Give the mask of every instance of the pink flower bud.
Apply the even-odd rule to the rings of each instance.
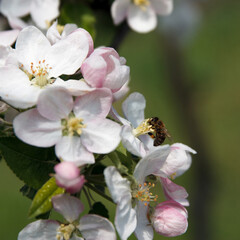
[[[80,175],[80,170],[74,163],[70,162],[64,162],[57,164],[54,168],[54,169],[56,173],[55,178],[56,178],[56,182],[59,187],[65,188],[67,192],[71,193],[75,193],[79,191],[83,186],[85,182],[85,180],[84,175]]]
[[[171,201],[166,201],[161,203],[157,205],[153,214],[151,218],[152,225],[155,231],[161,235],[168,237],[172,237],[180,235],[186,232],[188,226],[187,215],[187,211],[183,206],[176,202],[169,200]]]

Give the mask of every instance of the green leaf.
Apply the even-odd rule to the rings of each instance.
[[[29,210],[29,217],[32,218],[42,214],[46,213],[52,209],[52,205],[51,198],[56,195],[64,193],[65,190],[64,189],[57,186],[56,182],[54,177],[52,177],[39,189],[34,198]]]
[[[96,214],[104,217],[109,219],[109,216],[108,211],[104,205],[100,202],[96,202],[92,207],[92,209],[88,212],[91,214]]]
[[[26,185],[24,185],[20,190],[20,191],[23,195],[24,196],[28,197],[29,199],[33,200],[34,197],[37,191],[37,190],[34,189]]]
[[[39,148],[28,145],[22,142],[14,137],[0,137],[0,151],[7,164],[16,175],[20,179],[29,186],[35,189],[39,189],[49,178],[49,173],[54,173],[53,168],[56,163],[56,157],[53,148]]]

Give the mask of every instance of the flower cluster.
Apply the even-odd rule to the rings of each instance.
[[[0,94],[1,100],[19,111],[13,121],[14,134],[21,140],[30,145],[41,148],[55,147],[55,153],[57,160],[54,167],[56,184],[60,187],[65,189],[66,194],[58,195],[51,198],[53,208],[64,216],[67,223],[61,223],[50,220],[39,220],[30,224],[19,233],[18,239],[42,240],[105,239],[117,239],[114,227],[108,219],[94,214],[88,214],[78,219],[83,210],[83,205],[73,194],[77,196],[86,183],[91,185],[99,193],[106,197],[104,190],[107,187],[116,206],[115,227],[121,239],[126,240],[134,232],[138,240],[152,240],[154,232],[166,236],[176,236],[184,233],[187,228],[187,211],[184,207],[189,205],[187,198],[188,194],[184,188],[172,180],[184,173],[191,165],[191,153],[196,154],[194,150],[183,144],[161,145],[169,135],[163,122],[156,117],[144,118],[144,112],[147,102],[141,93],[131,93],[122,104],[124,118],[116,111],[113,104],[127,94],[130,71],[125,59],[118,54],[113,48],[105,47],[94,48],[93,41],[89,33],[85,30],[72,25],[66,25],[60,32],[55,22],[45,34],[33,26],[24,27],[18,35],[15,48],[1,46],[0,67]],[[106,180],[102,184],[94,179],[93,168],[102,160],[109,158],[113,163],[105,166],[100,177]],[[143,11],[150,11],[150,3],[155,5],[158,1],[133,1],[136,7],[144,8]],[[162,193],[165,197],[166,201],[160,202],[157,196]],[[157,190],[161,184],[162,191]],[[33,4],[38,1],[28,1]]]

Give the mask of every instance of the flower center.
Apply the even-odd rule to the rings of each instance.
[[[145,119],[137,128],[133,129],[133,131],[132,132],[135,137],[139,137],[138,136],[150,133],[154,133],[154,128],[153,130],[152,126],[149,122],[150,119]]]
[[[155,187],[155,184],[149,183],[151,182],[147,183],[146,182],[142,185],[143,184],[139,184],[137,189],[133,190],[133,195],[132,193],[133,198],[135,198],[142,202],[145,202],[145,206],[147,206],[148,202],[153,201],[157,201],[158,195],[153,195],[150,191],[151,188]]]
[[[37,65],[33,65],[35,64],[32,62],[31,63],[30,72],[29,72],[25,69],[23,65],[20,66],[20,69],[26,73],[30,81],[32,81],[34,85],[38,86],[38,87],[42,88],[47,85],[53,82],[53,79],[50,79],[48,74],[50,69],[52,69],[52,67],[49,67],[49,64],[46,64],[45,60],[40,60]]]
[[[86,128],[86,126],[87,125],[83,124],[83,119],[81,118],[76,118],[73,113],[71,113],[68,119],[62,119],[61,121],[63,128],[62,132],[63,136],[80,136],[82,133],[82,128]]]
[[[142,10],[146,10],[146,7],[150,4],[149,0],[133,0],[133,3],[137,6],[139,6]]]
[[[57,240],[62,240],[63,237],[63,240],[70,240],[71,237],[73,232],[75,231],[76,227],[72,224],[66,224],[68,225],[61,224],[57,231],[58,231],[57,235],[56,236]]]

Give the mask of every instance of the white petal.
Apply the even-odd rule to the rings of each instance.
[[[66,24],[64,27],[62,34],[62,37],[66,37],[67,36],[71,33],[77,29],[78,29],[78,26],[75,24]]]
[[[135,234],[138,240],[152,240],[153,238],[154,232],[153,234],[153,229],[148,219],[148,206],[145,206],[143,202],[138,201],[137,206],[136,204],[137,222],[137,226],[135,230]]]
[[[162,15],[168,15],[172,12],[173,8],[173,0],[150,0],[152,7],[157,14]]]
[[[159,176],[161,176],[162,172],[161,173],[161,168],[166,160],[170,152],[170,146],[166,145],[162,146],[160,146],[156,147],[147,153],[147,155],[139,161],[135,168],[134,172],[134,176],[139,183],[143,183],[145,179],[145,177],[151,174]]]
[[[146,152],[143,143],[137,138],[133,135],[132,130],[133,130],[132,127],[128,126],[123,126],[122,129],[121,134],[122,142],[125,148],[134,155],[139,156],[137,157],[142,157],[146,155]]]
[[[6,16],[10,16],[21,17],[29,13],[30,11],[30,7],[32,0],[1,0],[0,9],[1,12]]]
[[[1,45],[3,46],[0,45],[0,67],[1,67],[5,66],[9,57],[14,51],[10,46],[5,46]],[[1,31],[0,34],[1,36]]]
[[[31,16],[34,21],[37,25],[39,27],[43,29],[47,29],[48,25],[47,23],[50,22],[56,18],[59,14],[59,9],[60,1],[58,0],[33,0],[31,6]]]
[[[31,85],[31,82],[27,76],[23,71],[16,67],[8,66],[9,67],[4,67],[0,68],[0,96],[11,105],[17,108],[27,108],[31,107],[36,104],[38,96],[41,91],[41,89],[35,86]]]
[[[83,132],[81,136],[82,142],[87,149],[91,152],[102,154],[103,153],[108,153],[112,151],[117,147],[121,140],[120,135],[121,128],[120,125],[108,119],[94,119],[96,120],[90,122],[86,122],[87,127],[83,129]]]
[[[66,194],[60,194],[62,195],[57,195],[52,198],[52,202],[54,210],[61,214],[69,223],[71,223],[76,220],[77,220],[81,212],[83,212],[84,206],[81,201],[77,198]]]
[[[58,78],[57,78],[54,83],[54,86],[60,86],[65,88],[69,91],[72,96],[80,96],[93,91],[97,89],[91,87],[84,81],[80,79],[81,80],[71,80],[63,81],[62,79]]]
[[[65,161],[74,162],[77,166],[81,166],[87,164],[92,164],[95,162],[93,154],[90,152],[82,145],[80,137],[74,136],[63,136],[60,141],[56,144],[55,149],[56,155],[60,158],[61,158]]]
[[[66,89],[61,87],[51,87],[43,91],[39,96],[38,101],[37,108],[40,114],[44,117],[50,120],[55,121],[60,120],[64,118],[67,118],[73,107],[73,99],[72,97]]]
[[[116,235],[115,230],[112,223],[107,219],[97,215],[92,214],[88,214],[88,215],[83,216],[80,220],[78,228],[85,240],[115,240],[117,239]]]
[[[5,46],[11,46],[16,40],[19,33],[19,30],[15,29],[17,30],[0,31],[0,45]]]
[[[45,59],[46,52],[48,52],[50,48],[51,44],[48,40],[40,30],[33,26],[29,26],[29,27],[23,29],[19,34],[18,38],[16,42],[16,52],[19,60],[30,73],[31,66],[31,62],[36,66],[40,60],[42,60],[41,61]]]
[[[62,134],[61,129],[61,125],[60,121],[50,121],[47,119],[43,117],[38,113],[37,109],[31,109],[20,114],[13,120],[14,131],[17,137],[28,144],[40,147],[49,147],[55,145],[60,139]]]
[[[120,122],[124,125],[131,126],[131,123],[127,120],[121,117],[113,106],[112,107],[110,113],[111,116],[116,120]]]
[[[48,40],[49,40],[52,45],[61,39],[61,36],[58,30],[57,29],[57,21],[55,21],[50,27],[47,31],[46,35]]]
[[[152,31],[157,25],[157,19],[156,14],[153,9],[149,6],[144,9],[142,9],[134,4],[131,4],[128,10],[127,16],[127,20],[130,27],[134,30],[140,33],[146,33]]]
[[[18,236],[18,240],[56,240],[57,230],[60,225],[57,221],[49,220],[38,220],[28,225],[20,232]]]
[[[89,41],[87,35],[81,29],[77,29],[65,38],[63,38],[52,46],[46,56],[46,61],[52,69],[49,73],[49,77],[57,77],[63,74],[67,74],[70,75],[75,73],[81,66],[83,62],[87,56],[89,51]]]
[[[77,98],[74,105],[74,112],[77,117],[82,118],[87,122],[89,120],[97,118],[105,118],[109,112],[111,108],[112,102],[112,94],[110,90],[102,88],[103,89],[98,89],[92,92],[90,92],[84,95]]]
[[[126,18],[127,10],[130,4],[130,0],[115,0],[112,5],[111,8],[111,14],[115,25],[119,24]]]
[[[127,99],[123,102],[122,106],[123,112],[125,116],[132,124],[135,129],[144,119],[144,110],[146,106],[146,101],[143,95],[139,93],[135,92],[135,93],[130,94]]]
[[[132,209],[132,207],[131,203],[132,197],[128,195],[123,195],[120,201],[117,206],[116,214],[115,219],[115,225],[117,230],[119,234],[121,239],[124,240],[128,239],[129,236],[133,233],[135,229],[137,224],[136,213],[135,209]]]
[[[21,30],[29,25],[28,23],[24,22],[21,18],[12,16],[8,16],[8,18],[7,16],[8,22],[11,28],[14,29]]]
[[[114,166],[108,166],[104,171],[105,180],[110,192],[114,202],[118,204],[121,200],[122,196],[127,196],[131,197],[131,192],[130,183],[127,179],[122,177],[118,171]]]

